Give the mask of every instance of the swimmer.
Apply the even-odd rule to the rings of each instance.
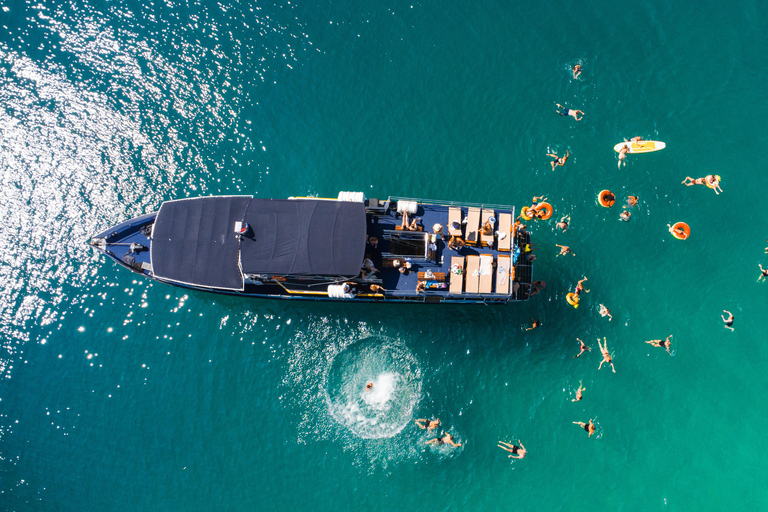
[[[404,210],[401,224],[402,230],[411,231],[415,231],[420,230],[416,223],[421,219],[417,217],[410,222],[408,220],[408,212]]]
[[[425,443],[428,444],[434,444],[438,445],[449,444],[455,447],[460,447],[462,443],[455,443],[451,434],[447,432],[443,437],[439,438],[435,438],[430,440]]]
[[[635,136],[637,137],[633,137],[628,141],[633,142],[637,142],[642,141],[642,137],[640,136]]]
[[[654,347],[661,348],[666,348],[666,351],[671,355],[670,349],[671,345],[670,339],[673,335],[669,335],[665,340],[654,340],[646,341],[646,343],[650,344]]]
[[[571,251],[570,247],[557,244],[556,245],[556,246],[561,248],[560,253],[556,255],[559,257],[561,255],[565,255],[569,253],[575,256],[575,255],[576,254]]]
[[[545,202],[547,199],[547,197],[543,196],[534,196],[532,200],[532,202],[534,206],[538,204],[538,203]]]
[[[422,429],[430,430],[434,430],[438,425],[439,427],[440,419],[438,418],[434,420],[420,419],[415,420],[415,423]]]
[[[580,422],[573,422],[573,423],[578,425],[583,428],[588,432],[590,438],[593,435],[596,429],[592,419],[590,419],[588,423]]]
[[[685,232],[682,228],[675,228],[669,224],[667,224],[669,232],[675,236],[676,236],[684,240],[688,237],[687,236]]]
[[[627,207],[632,207],[637,205],[639,198],[636,196],[628,196],[627,201]]]
[[[565,216],[556,224],[556,228],[559,228],[563,230],[561,231],[566,231],[568,228],[570,220],[571,220],[569,215],[566,216]],[[766,248],[766,252],[768,253],[768,248]]]
[[[373,388],[373,384],[372,382],[368,382],[365,387],[366,392],[367,391],[369,391]]]
[[[582,67],[581,64],[576,64],[572,69],[574,79],[577,79],[579,75],[580,75],[582,71]]]
[[[733,327],[732,326],[734,322],[734,317],[732,313],[726,310],[722,310],[730,316],[726,319],[724,315],[720,314],[723,320],[725,325],[724,326],[732,331],[734,331]]]
[[[525,216],[531,219],[536,218],[537,218],[538,214],[538,213],[534,208],[530,207],[526,207],[525,209],[524,207],[524,212]]]
[[[618,168],[621,169],[622,165],[626,165],[625,159],[627,154],[629,150],[629,146],[625,143],[620,150],[619,152],[618,159]]]
[[[719,185],[720,179],[719,175],[707,175],[706,177],[700,178],[695,179],[690,177],[685,178],[682,183],[687,186],[700,185],[705,185],[714,190],[718,195],[722,190]]]
[[[580,344],[580,351],[577,355],[572,357],[576,358],[580,357],[583,353],[587,351],[591,351],[591,348],[586,346],[584,342],[581,340],[577,338],[577,340]]]
[[[760,282],[758,281],[764,280],[767,276],[768,278],[768,269],[763,269],[762,265],[760,263],[759,265],[759,269],[760,267],[761,274],[757,281]]]
[[[531,253],[527,257],[528,262],[532,262],[536,260],[537,258],[537,256],[536,255]]]
[[[609,321],[613,320],[612,319],[612,315],[610,314],[610,310],[602,304],[599,305],[600,308],[599,313],[600,313],[602,317],[609,317]]]
[[[576,121],[580,121],[585,113],[580,110],[575,110],[569,109],[561,105],[556,103],[557,107],[556,111],[559,115],[564,116],[573,116]]]
[[[531,318],[532,324],[532,326],[528,328],[524,329],[527,331],[533,330],[533,329],[537,328],[540,324],[541,323],[533,318]]]
[[[631,219],[631,212],[630,212],[627,210],[623,210],[620,214],[620,220],[627,222]]]
[[[606,363],[610,364],[613,370],[613,373],[616,373],[615,368],[612,362],[612,358],[607,348],[607,341],[605,337],[604,338],[602,346],[598,337],[598,344],[600,348],[603,358],[599,366],[598,370],[600,370],[603,364]]]
[[[765,253],[768,253],[768,247],[765,248]]]
[[[582,283],[587,280],[586,276],[584,276],[582,280],[578,281],[574,294],[578,297],[582,291],[589,293],[590,290],[585,290]]]
[[[565,163],[569,157],[569,152],[567,149],[565,157],[559,157],[555,154],[547,154],[547,156],[549,156],[553,158],[554,159],[551,163],[552,170],[554,171],[556,165],[557,166],[564,166]]]
[[[572,401],[572,402],[576,402],[582,400],[583,396],[582,392],[586,390],[586,388],[583,388],[582,382],[580,380],[580,385],[576,392],[576,396]]]
[[[524,458],[527,452],[520,440],[518,440],[519,446],[509,443],[499,441],[498,447],[504,450],[513,453],[507,457],[513,458],[520,459]]]

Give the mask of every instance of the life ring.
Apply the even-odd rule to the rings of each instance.
[[[579,304],[579,300],[578,296],[574,293],[568,293],[566,296],[566,301],[575,308],[578,308]]]
[[[709,181],[705,179],[704,183],[708,188],[713,189],[714,189],[714,187]],[[715,175],[714,178],[715,178],[718,183],[721,179],[719,175]]]
[[[671,231],[672,235],[676,238],[680,240],[686,240],[690,235],[690,226],[683,222],[677,222],[672,226]]]
[[[608,190],[602,190],[598,195],[598,201],[601,206],[608,208],[615,204],[615,195]]]
[[[553,207],[549,203],[543,202],[534,207],[537,212],[543,212],[544,210],[544,214],[537,217],[542,220],[547,220],[552,216],[553,212]]]

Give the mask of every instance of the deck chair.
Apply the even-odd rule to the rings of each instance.
[[[480,208],[472,207],[468,208],[467,222],[465,232],[465,240],[468,245],[478,245],[479,241],[479,232],[481,212]]]
[[[449,274],[449,294],[461,294],[463,290],[464,277],[465,273],[464,257],[453,256],[451,260],[451,267],[458,265],[461,270],[461,274],[455,274],[452,269]]]
[[[499,255],[497,259],[496,286],[495,293],[500,294],[509,295],[510,275],[510,271],[511,261],[509,256],[505,255]]]
[[[462,237],[461,221],[462,223],[462,215],[461,208],[457,207],[449,207],[448,230],[448,235],[455,236]],[[455,220],[459,223],[459,228],[455,229],[452,227]]]
[[[479,270],[479,292],[485,294],[492,293],[493,271],[493,256],[489,254],[484,254],[479,257],[480,261]]]
[[[505,251],[507,252],[511,250],[512,238],[512,215],[509,213],[502,213],[498,215],[499,224],[498,233],[499,233],[497,249],[500,251]]]
[[[483,234],[481,237],[482,246],[491,247],[492,249],[494,242],[494,233],[496,229],[495,221],[492,222],[494,230],[488,235]],[[482,215],[481,226],[485,224],[489,219],[494,218],[495,220],[495,214],[494,210],[482,209]]]
[[[469,255],[467,259],[465,276],[466,282],[466,292],[475,294],[479,293],[480,273],[480,257],[476,255]]]

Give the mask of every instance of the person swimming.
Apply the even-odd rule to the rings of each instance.
[[[498,447],[512,454],[507,457],[521,459],[525,457],[527,452],[525,448],[520,440],[518,440],[519,446],[513,444],[500,441],[498,443]]]
[[[717,195],[722,191],[719,184],[720,182],[720,175],[707,175],[704,177],[695,179],[688,176],[681,183],[687,186],[700,185],[705,185],[709,188],[713,189]]]
[[[631,218],[631,212],[630,212],[627,210],[623,210],[620,214],[620,220],[621,220],[625,222],[629,222]]]
[[[583,353],[587,351],[591,351],[591,347],[586,346],[584,342],[578,338],[576,338],[577,340],[580,344],[580,353],[572,357],[577,358],[579,358]]]
[[[600,348],[603,358],[598,368],[599,371],[604,363],[608,363],[612,367],[613,373],[616,373],[615,368],[612,362],[612,358],[607,348],[607,341],[605,337],[604,337],[602,346],[598,337],[598,344]]]
[[[575,256],[575,255],[576,254],[571,251],[570,247],[558,244],[555,246],[561,248],[560,253],[555,257],[559,257],[561,255],[565,255],[569,253]]]
[[[446,432],[443,437],[434,438],[426,442],[426,444],[433,444],[438,445],[448,444],[454,447],[460,447],[462,443],[455,443],[451,434]]]
[[[419,419],[415,420],[416,425],[418,425],[421,429],[430,430],[434,430],[440,423],[440,419],[438,418],[434,420],[423,419]]]
[[[600,313],[602,317],[609,317],[609,321],[612,320],[612,316],[609,309],[602,304],[599,304],[599,313]]]
[[[558,157],[558,155],[554,154],[547,154],[547,156],[551,157],[554,159],[551,163],[552,170],[554,171],[556,165],[557,166],[564,166],[564,165],[569,157],[569,150],[567,150],[565,156],[563,157]]]
[[[590,438],[593,435],[596,430],[596,428],[594,424],[592,419],[590,419],[588,423],[580,422],[576,422],[574,421],[573,423],[578,425],[583,428],[586,432],[588,432]]]
[[[732,326],[734,322],[734,315],[730,312],[726,310],[722,310],[730,316],[726,319],[724,315],[720,314],[723,320],[725,325],[723,326],[733,331],[734,330]]]
[[[582,400],[583,396],[582,392],[586,390],[586,388],[583,388],[582,382],[580,380],[580,385],[576,392],[576,395],[574,399],[572,399],[572,402],[576,402]]]
[[[573,74],[573,78],[576,79],[578,78],[582,71],[582,67],[581,64],[577,64],[573,66],[572,70]]]
[[[561,116],[569,116],[573,117],[576,121],[580,121],[585,113],[580,110],[569,109],[561,105],[556,103],[557,109],[556,107],[556,112]]]
[[[556,224],[556,228],[559,228],[563,230],[561,231],[565,231],[568,229],[570,220],[571,220],[569,215],[562,217],[562,219]],[[768,248],[766,248],[766,252],[768,252]]]
[[[671,349],[671,343],[670,338],[674,335],[670,335],[664,340],[654,340],[646,341],[646,343],[650,344],[655,347],[660,348],[666,348],[666,351],[671,355],[670,347]]]

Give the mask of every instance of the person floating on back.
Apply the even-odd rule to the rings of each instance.
[[[576,392],[576,396],[572,401],[572,402],[576,402],[582,400],[583,396],[582,392],[586,390],[586,388],[583,388],[582,382],[580,380],[580,385]]]
[[[577,340],[580,344],[580,353],[573,357],[576,358],[580,357],[585,351],[591,351],[591,348],[586,346],[584,342],[581,340],[577,338]]]
[[[580,121],[585,113],[580,110],[569,109],[561,105],[556,103],[557,106],[556,111],[559,115],[564,116],[569,116],[573,117],[576,121]]]
[[[600,308],[599,313],[600,313],[602,317],[609,317],[609,321],[612,320],[612,316],[609,309],[602,304],[599,305]]]
[[[509,443],[499,441],[498,447],[502,449],[512,453],[507,457],[513,458],[520,459],[524,458],[527,452],[525,448],[520,440],[518,440],[519,446]]]
[[[694,179],[690,177],[685,178],[682,183],[687,186],[700,185],[706,185],[707,187],[712,189],[718,194],[723,191],[720,187],[720,175],[708,175],[702,178]]]
[[[604,336],[603,342],[602,346],[598,337],[598,344],[600,348],[603,358],[599,365],[598,369],[599,371],[604,363],[609,363],[614,373],[616,373],[615,368],[612,362],[612,358],[607,348],[607,341]]]

